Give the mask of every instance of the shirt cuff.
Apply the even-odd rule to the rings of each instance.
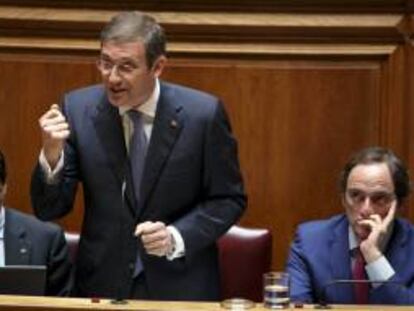
[[[39,156],[39,164],[45,175],[46,181],[46,183],[52,185],[58,183],[59,179],[59,174],[62,170],[64,165],[64,152],[62,151],[58,162],[53,170],[51,168],[45,157],[43,149],[42,149]]]
[[[371,281],[386,281],[390,279],[395,273],[395,271],[388,261],[385,257],[386,256],[381,256],[376,260],[365,266],[366,271],[369,279]],[[381,285],[381,283],[373,283],[373,288],[377,287]]]
[[[167,230],[171,233],[173,241],[173,246],[172,251],[166,254],[166,258],[169,260],[173,260],[177,258],[183,257],[185,254],[185,248],[184,241],[181,235],[177,229],[173,226],[169,225],[171,226],[167,226]]]

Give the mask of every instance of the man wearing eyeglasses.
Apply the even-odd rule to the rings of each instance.
[[[340,181],[342,202],[346,213],[325,220],[308,222],[299,226],[292,244],[287,264],[287,270],[291,277],[291,299],[298,302],[315,303],[367,304],[414,304],[414,265],[411,259],[414,252],[414,227],[406,220],[396,217],[409,193],[410,186],[408,173],[403,163],[389,150],[377,147],[372,147],[363,150],[353,156],[343,169]]]
[[[158,80],[167,62],[164,31],[152,17],[138,12],[125,12],[114,17],[101,32],[101,49],[97,65],[103,84],[71,92],[65,95],[60,108],[54,104],[39,120],[43,141],[43,147],[32,180],[32,200],[36,216],[45,220],[59,218],[71,211],[78,181],[83,183],[85,209],[76,267],[76,294],[82,296],[171,300],[219,300],[218,256],[216,242],[242,214],[246,201],[237,155],[237,147],[222,103],[215,97],[203,92]]]

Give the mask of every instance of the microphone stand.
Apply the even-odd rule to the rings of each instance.
[[[123,180],[121,188],[122,204],[122,208],[120,213],[119,226],[119,235],[120,241],[121,243],[125,243],[122,238],[122,212],[126,206],[125,200],[126,184],[126,180]],[[117,292],[117,296],[113,299],[110,302],[115,305],[124,305],[128,303],[128,301],[127,300],[123,298],[122,289],[122,282],[119,282]],[[122,259],[126,256],[125,255],[123,251],[121,251],[121,253]],[[122,278],[122,272],[123,268],[122,263],[120,268],[121,272],[121,280]],[[122,261],[121,259],[121,263],[123,262],[123,259]]]

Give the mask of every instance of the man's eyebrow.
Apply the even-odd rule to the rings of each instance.
[[[393,191],[388,189],[381,189],[370,191],[366,191],[362,189],[358,188],[348,188],[348,190],[355,191],[357,191],[370,194],[384,193],[388,194],[393,193]]]

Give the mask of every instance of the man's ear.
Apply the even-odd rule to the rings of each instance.
[[[163,55],[160,55],[154,63],[152,69],[154,76],[154,77],[159,78],[161,75],[165,67],[167,62],[167,58]]]

